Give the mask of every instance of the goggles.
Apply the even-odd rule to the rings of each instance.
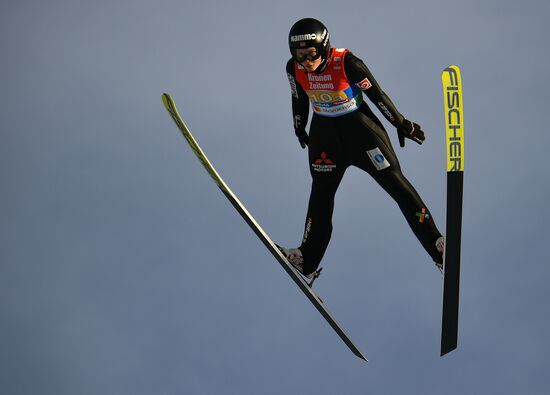
[[[321,53],[316,49],[292,49],[292,54],[294,59],[300,63],[306,60],[306,59],[310,61],[314,61],[320,58],[321,57]]]

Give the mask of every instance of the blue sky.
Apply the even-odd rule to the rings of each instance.
[[[550,386],[545,367],[549,348],[547,304],[549,300],[548,201],[550,197],[547,120],[550,58],[547,49],[549,3],[541,1],[448,1],[329,2],[97,1],[3,1],[0,14],[0,389],[7,394],[338,394],[468,394],[547,394]],[[334,46],[349,48],[364,60],[403,115],[421,124],[428,138],[424,145],[398,148],[395,130],[386,123],[405,173],[430,207],[439,228],[444,229],[445,181],[444,134],[440,73],[449,63],[461,66],[464,86],[466,153],[461,310],[459,348],[442,359],[439,355],[442,286],[439,274],[410,231],[398,209],[366,173],[349,169],[336,198],[333,237],[325,258],[323,275],[316,286],[326,305],[371,361],[366,365],[351,354],[261,244],[208,177],[165,112],[160,94],[171,92],[185,120],[220,173],[267,232],[284,246],[299,244],[310,186],[306,155],[293,135],[289,88],[284,69],[289,54],[286,39],[291,24],[305,16],[322,19],[330,29]]]

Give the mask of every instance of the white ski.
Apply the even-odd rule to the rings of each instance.
[[[163,102],[168,112],[195,154],[213,180],[230,202],[283,268],[304,293],[311,302],[353,353],[362,360],[367,361],[367,359],[351,340],[327,310],[324,306],[323,302],[313,290],[311,287],[288,261],[284,255],[279,250],[274,243],[256,221],[221,177],[208,159],[187,127],[178,112],[174,102],[169,94],[163,93],[162,98]]]

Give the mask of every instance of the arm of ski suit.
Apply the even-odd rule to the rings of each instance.
[[[286,67],[287,75],[290,84],[292,97],[292,108],[294,127],[295,133],[302,147],[305,148],[308,144],[309,140],[308,135],[305,129],[309,114],[309,98],[301,86],[297,83],[295,75],[294,62],[291,58],[287,63]]]
[[[373,102],[388,121],[397,128],[400,146],[404,147],[406,137],[420,144],[426,139],[420,125],[406,119],[402,115],[388,96],[382,89],[364,62],[349,51],[345,59],[345,70],[348,80],[353,83],[362,90],[369,99]]]

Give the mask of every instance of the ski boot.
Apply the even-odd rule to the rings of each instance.
[[[289,249],[276,245],[277,247],[283,254],[295,269],[306,278],[310,280],[314,279],[316,272],[308,274],[303,274],[303,267],[304,259],[302,253],[299,248],[289,248]]]

